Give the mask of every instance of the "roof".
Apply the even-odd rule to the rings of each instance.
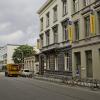
[[[54,0],[47,0],[43,5],[38,11],[37,13],[40,14],[50,3]]]

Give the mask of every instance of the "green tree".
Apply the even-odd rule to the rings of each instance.
[[[16,49],[15,50],[12,57],[14,61],[14,63],[18,64],[22,64],[24,60],[25,57],[33,56],[35,53],[35,51],[32,46],[26,45],[22,45],[20,46]]]

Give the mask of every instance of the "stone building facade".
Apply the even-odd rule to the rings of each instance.
[[[82,78],[87,78],[100,79],[100,0],[73,0],[73,2],[72,4],[74,5],[72,11],[73,29],[74,27],[73,37],[72,52],[72,56],[73,76],[77,76],[77,75]]]
[[[40,74],[44,74],[44,72],[46,73],[60,75],[71,75],[72,67],[72,54],[71,45],[68,38],[68,26],[70,22],[71,18],[71,0],[47,0],[47,1],[38,11],[39,16],[40,20],[40,41],[41,45],[40,52],[41,50],[40,57]]]
[[[73,76],[74,77],[85,78],[100,79],[100,0],[47,0],[47,2],[40,8],[38,12],[40,20],[40,41],[41,45],[40,62],[40,73],[43,74],[46,72],[56,74],[70,75],[71,71]],[[70,41],[69,36],[69,26],[71,26],[72,32],[72,41]]]

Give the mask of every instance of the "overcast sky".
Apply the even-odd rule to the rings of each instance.
[[[27,44],[34,45],[35,42],[38,37],[39,33],[39,19],[37,13],[37,11],[42,5],[46,0],[0,0],[0,46],[2,46],[6,44]]]

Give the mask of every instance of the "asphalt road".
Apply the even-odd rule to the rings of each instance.
[[[100,94],[99,90],[98,92],[91,91],[87,89],[75,88],[68,87],[66,86],[53,83],[51,83],[47,82],[34,79],[23,78],[17,77],[19,78],[8,77],[8,78],[1,75],[0,78],[0,100],[100,100]]]

